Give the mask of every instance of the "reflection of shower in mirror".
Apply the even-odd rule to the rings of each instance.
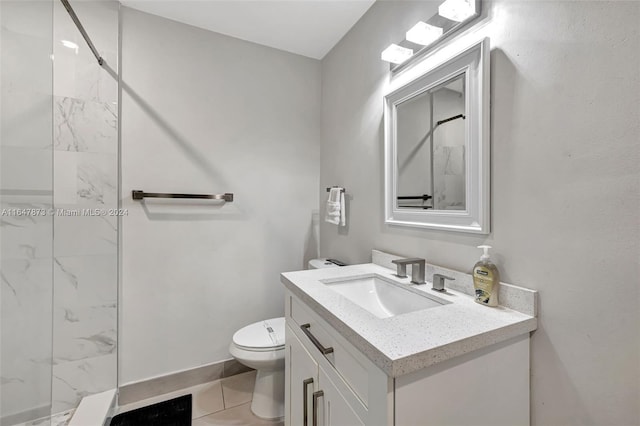
[[[465,140],[465,115],[461,113],[465,111],[464,73],[444,83],[405,101],[397,105],[398,130],[397,134],[398,188],[398,208],[446,210],[465,210],[465,174],[464,170]]]

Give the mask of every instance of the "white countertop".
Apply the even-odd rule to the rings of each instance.
[[[394,276],[394,271],[376,264],[371,263],[351,266],[281,273],[281,280],[285,287],[309,306],[376,365],[391,377],[401,376],[460,355],[533,331],[538,326],[536,317],[503,306],[489,307],[476,303],[471,295],[448,288],[444,293],[431,290],[431,284],[419,285],[410,284],[410,278],[401,279]],[[320,281],[372,274],[379,274],[451,302],[440,307],[412,312],[388,318],[379,318],[332,290]],[[536,292],[502,283],[511,298],[515,294],[517,304],[527,303],[535,305],[522,310],[535,314]],[[451,271],[435,267],[445,273]]]

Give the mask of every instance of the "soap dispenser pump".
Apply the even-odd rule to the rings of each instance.
[[[498,306],[498,299],[499,273],[497,267],[492,263],[488,252],[491,246],[485,245],[481,245],[477,247],[485,250],[479,261],[474,265],[473,272],[473,279],[475,290],[475,301],[478,303],[489,306]]]

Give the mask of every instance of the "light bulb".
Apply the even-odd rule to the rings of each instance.
[[[425,45],[429,45],[442,36],[443,32],[442,28],[427,24],[427,23],[420,21],[416,25],[406,32],[406,39],[411,42],[418,44]]]
[[[441,16],[454,21],[461,22],[467,19],[475,14],[475,0],[447,0],[439,6],[438,13]]]
[[[405,48],[395,44],[390,44],[381,54],[381,59],[388,62],[396,64],[400,64],[404,62],[408,59],[413,55],[413,49]]]

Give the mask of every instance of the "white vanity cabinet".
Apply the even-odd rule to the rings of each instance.
[[[324,370],[309,353],[293,332],[288,327],[286,339],[286,349],[288,358],[287,367],[287,385],[289,389],[287,401],[288,405],[286,411],[288,415],[287,424],[307,426],[316,425],[361,425],[365,424],[354,411],[347,400],[338,389]]]
[[[349,426],[387,424],[384,419],[390,414],[391,402],[388,398],[392,380],[334,330],[329,325],[294,296],[287,292],[286,322],[285,405],[285,426]],[[314,418],[314,399],[316,406],[316,414]]]
[[[367,357],[309,306],[287,289],[286,294],[286,349],[285,426],[391,426],[498,425],[513,426],[529,424],[529,332],[519,336],[404,374],[389,375]]]

